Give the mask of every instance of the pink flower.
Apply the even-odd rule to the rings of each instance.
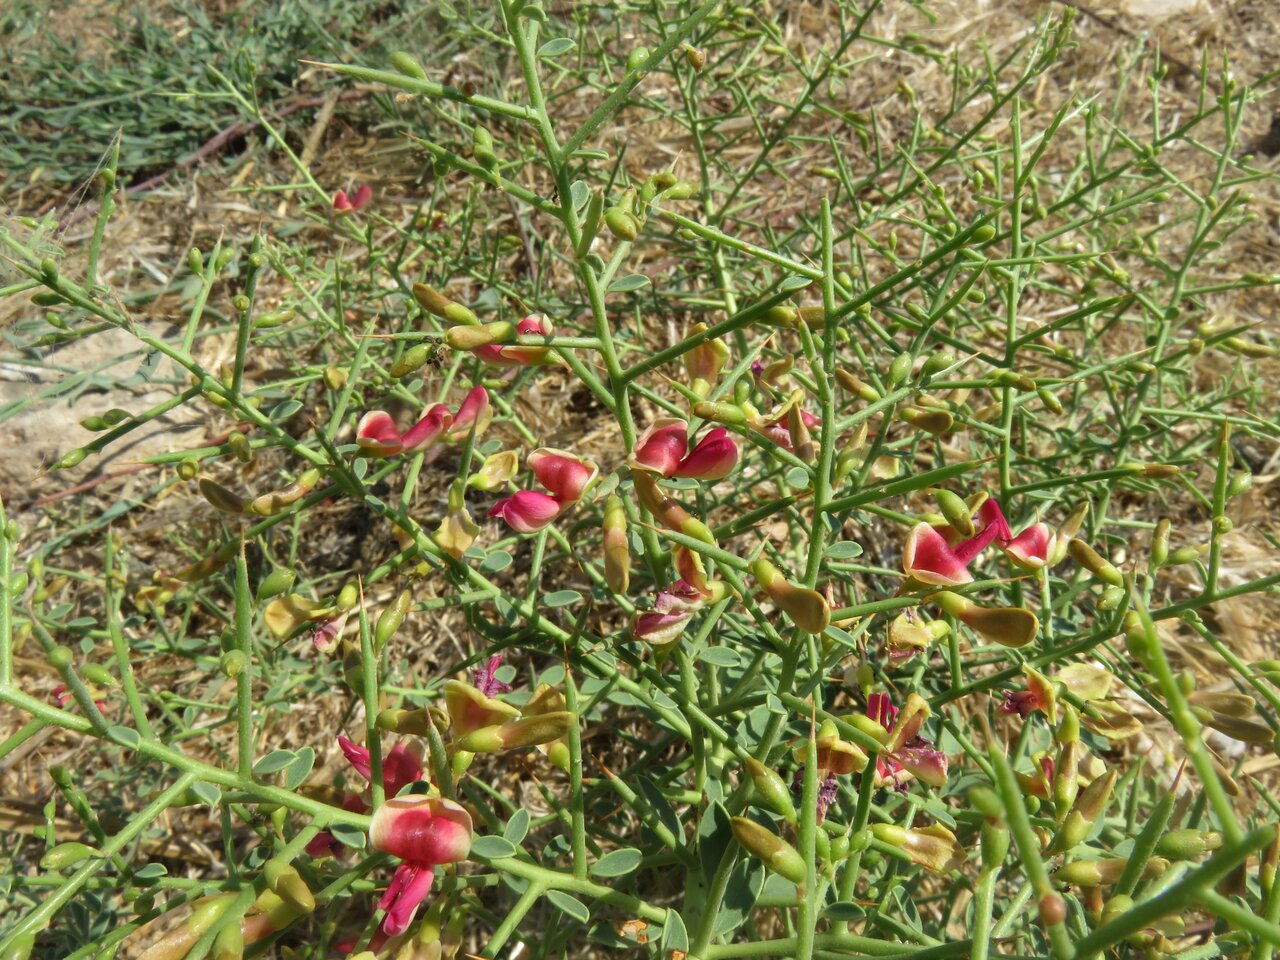
[[[359,187],[354,196],[350,198],[344,190],[337,190],[332,197],[332,210],[339,215],[346,215],[362,209],[372,199],[372,188],[367,184]]]
[[[476,386],[469,391],[453,416],[452,423],[444,434],[444,439],[448,442],[461,442],[469,436],[474,426],[477,438],[485,431],[492,419],[493,413],[487,390],[482,386]]]
[[[495,694],[510,691],[513,687],[496,677],[496,671],[501,665],[503,659],[501,654],[495,654],[489,658],[485,666],[476,668],[471,671],[473,685],[486,697],[491,697]]]
[[[419,421],[402,435],[396,430],[394,422],[390,415],[382,411],[370,411],[361,418],[357,427],[357,442],[365,456],[386,457],[428,446],[436,442],[453,421],[452,415],[445,404],[438,403],[431,406]]]
[[[704,480],[716,480],[727,476],[738,461],[738,447],[724,427],[712,428],[686,456],[688,424],[683,420],[663,418],[656,421],[647,428],[638,440],[628,461],[635,468],[651,471],[666,477],[680,477]]]
[[[788,450],[793,450],[792,437],[788,422],[788,412],[785,413],[757,428],[764,435],[780,446]],[[821,419],[805,410],[800,410],[799,417],[804,427],[810,430],[820,425]]]
[[[404,861],[397,869],[387,890],[377,906],[386,913],[381,929],[391,937],[406,931],[431,887],[436,866],[466,860],[471,846],[472,822],[465,808],[453,801],[441,798],[414,795],[389,800],[374,812],[370,826],[370,839],[375,848],[392,854]]]
[[[687,422],[679,419],[666,418],[655,421],[643,432],[637,441],[629,461],[633,467],[653,471],[665,477],[671,477],[679,467],[687,446]]]
[[[716,427],[703,436],[690,453],[682,459],[672,475],[678,477],[706,480],[715,480],[723,478],[729,474],[738,461],[739,454],[737,446],[727,430],[722,427]]]
[[[529,455],[528,464],[540,484],[551,492],[547,495],[538,491],[523,490],[497,503],[490,509],[489,516],[500,516],[519,533],[533,533],[543,528],[579,499],[598,475],[598,465],[566,451],[549,448],[539,448]]]
[[[946,754],[933,748],[930,742],[918,736],[918,732],[929,715],[928,703],[914,693],[908,698],[906,710],[899,724],[899,708],[892,704],[886,693],[875,693],[868,697],[866,715],[884,727],[891,735],[883,752],[876,756],[877,785],[891,785],[901,791],[913,776],[934,787],[940,787],[946,784],[949,764]]]
[[[669,590],[661,591],[657,596],[653,609],[637,615],[632,626],[632,634],[637,639],[658,646],[663,646],[677,640],[696,611],[706,602],[706,595],[681,578]]]
[[[389,751],[383,760],[383,782],[385,796],[394,797],[407,785],[423,778],[422,758],[403,743]],[[367,781],[372,777],[371,756],[368,749],[356,744],[344,735],[339,735],[338,740],[339,746],[350,763]]]
[[[561,504],[553,497],[538,491],[523,490],[494,504],[487,516],[503,518],[517,533],[527,534],[537,532],[552,522],[561,512]]]
[[[543,346],[523,346],[516,344],[488,344],[471,350],[474,356],[488,363],[501,366],[519,366],[534,365],[548,362],[551,348]],[[516,335],[551,336],[554,327],[546,317],[539,315],[528,315],[516,324]]]
[[[994,499],[988,499],[980,507],[975,518],[977,529],[975,536],[954,545],[936,528],[926,522],[919,523],[910,532],[904,549],[903,564],[904,571],[916,580],[929,585],[950,586],[972,582],[973,578],[967,566],[995,540],[1003,544],[1009,543],[1013,538],[999,505]]]

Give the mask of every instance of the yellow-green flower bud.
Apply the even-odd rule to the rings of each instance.
[[[806,877],[806,866],[804,860],[795,848],[764,826],[746,817],[734,817],[731,821],[731,828],[739,844],[749,853],[762,861],[769,869],[795,884],[803,884]]]

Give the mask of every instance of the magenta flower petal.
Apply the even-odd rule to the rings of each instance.
[[[512,496],[499,501],[489,511],[489,517],[501,517],[515,530],[520,533],[534,533],[551,523],[561,511],[562,505],[556,498],[537,491],[520,491]]]
[[[476,386],[468,392],[452,419],[452,423],[445,434],[445,439],[456,442],[466,439],[474,426],[477,437],[483,432],[492,418],[488,391],[482,386]]]
[[[371,779],[371,755],[367,748],[356,744],[344,735],[339,735],[338,740],[339,745],[350,764],[367,780]]]
[[[1014,563],[1026,569],[1037,569],[1047,564],[1055,536],[1047,524],[1040,522],[1030,526],[1006,543],[1002,544],[1002,548]]]
[[[664,418],[656,421],[643,432],[637,441],[630,459],[631,466],[652,471],[666,477],[673,476],[680,465],[687,446],[687,424],[685,420]]]
[[[372,197],[373,193],[372,188],[366,184],[360,186],[353,198],[350,199],[350,204],[353,210],[359,210],[368,204]]]
[[[387,890],[378,903],[378,909],[386,911],[381,930],[389,936],[396,936],[405,932],[414,918],[419,907],[430,891],[434,878],[434,866],[429,863],[405,862],[398,867]]]
[[[412,863],[440,864],[457,862],[467,858],[471,847],[472,820],[464,807],[454,801],[419,794],[389,799],[374,811],[370,825],[370,839],[374,847]]]
[[[395,427],[393,419],[383,411],[371,411],[363,415],[357,426],[357,443],[366,455],[375,456],[391,456],[400,452],[404,446],[403,439]]]
[[[947,784],[949,761],[945,753],[927,746],[908,746],[901,747],[894,756],[899,764],[918,779],[932,787],[939,788]]]
[[[403,447],[406,452],[422,447],[428,447],[440,437],[452,421],[452,414],[444,404],[437,403],[431,406],[420,420],[402,436]]]
[[[409,746],[401,743],[388,752],[383,761],[384,794],[389,797],[395,797],[406,786],[423,778],[422,758]]]
[[[672,642],[680,636],[693,615],[691,611],[681,611],[662,613],[655,610],[642,613],[637,616],[633,625],[632,632],[636,639],[659,646]]]
[[[933,585],[956,585],[972,582],[973,578],[967,569],[967,565],[941,534],[928,523],[922,521],[912,529],[908,537],[903,556],[903,569],[910,576],[923,583]]]
[[[565,504],[577,501],[597,475],[598,467],[593,463],[566,451],[550,448],[539,448],[531,453],[527,459],[527,463],[540,483],[557,499]]]
[[[736,443],[724,427],[716,427],[710,431],[700,440],[689,454],[681,460],[672,476],[705,480],[718,480],[728,475],[738,461],[739,453]]]

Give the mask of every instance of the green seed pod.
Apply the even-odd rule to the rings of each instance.
[[[953,352],[943,350],[935,352],[928,357],[923,364],[922,371],[926,376],[933,376],[954,365],[957,359]]]
[[[51,258],[45,257],[41,262],[41,270],[45,278],[50,282],[56,282],[59,276],[59,271],[57,263]]]
[[[256,593],[256,600],[260,602],[273,598],[288,591],[293,587],[296,577],[296,572],[283,568],[276,568],[261,581]]]
[[[879,392],[846,370],[838,367],[835,372],[835,378],[841,387],[865,402],[872,403],[879,401],[881,397]]]
[[[490,132],[484,126],[476,125],[473,131],[473,139],[472,152],[476,162],[487,170],[491,170],[497,167],[499,161],[494,149],[494,141]]]
[[[480,323],[478,316],[466,306],[451,300],[428,285],[421,283],[415,283],[412,288],[412,293],[418,305],[429,313],[447,320],[452,323],[468,325]]]
[[[203,255],[199,248],[194,246],[188,251],[187,258],[187,265],[190,271],[195,274],[202,274],[204,269],[204,260]]]
[[[428,78],[425,71],[411,55],[405,52],[398,51],[390,54],[389,61],[395,70],[405,76],[415,79],[424,80]]]
[[[98,432],[109,428],[108,425],[102,417],[97,415],[87,417],[80,421],[80,425],[83,429],[94,432]]]
[[[116,677],[102,664],[90,662],[82,665],[81,672],[85,678],[91,682],[102,686],[113,687],[119,685]]]
[[[68,452],[58,461],[53,465],[52,470],[69,469],[79,465],[87,456],[88,450],[84,448],[78,448]]]
[[[638,71],[648,58],[650,53],[649,48],[640,46],[632,49],[628,56],[626,64],[626,73],[632,73]]]
[[[223,654],[219,664],[219,671],[228,678],[238,677],[249,665],[248,657],[242,650],[232,649]]]
[[[984,819],[980,829],[980,852],[984,871],[997,868],[1004,860],[1010,847],[1010,834],[1008,828],[1002,823]]]
[[[32,304],[42,307],[52,307],[67,303],[67,299],[55,292],[46,290],[35,293],[30,299]],[[56,325],[61,329],[65,329],[65,324],[60,317]]]
[[[1196,561],[1208,553],[1209,549],[1208,545],[1187,545],[1174,550],[1169,554],[1167,566],[1175,566]]]
[[[690,182],[680,180],[676,182],[666,189],[665,195],[668,199],[679,200],[689,199],[696,196],[697,190]]]
[[[343,388],[346,384],[348,380],[348,374],[345,370],[332,366],[326,366],[322,374],[322,378],[326,386],[331,390],[337,391]]]
[[[429,358],[431,347],[426,344],[418,344],[406,351],[404,355],[392,365],[389,372],[393,378],[400,379],[416,371],[424,365]]]
[[[618,206],[611,206],[604,211],[603,218],[606,226],[612,235],[621,241],[632,242],[638,238],[640,223],[634,215]]]
[[[744,425],[747,421],[747,414],[741,407],[733,404],[704,401],[699,401],[694,406],[693,411],[695,416],[709,421],[733,425]]]
[[[967,791],[966,795],[971,805],[988,819],[1003,820],[1005,816],[1005,807],[998,794],[992,788],[981,786],[974,786]]]
[[[291,321],[296,314],[291,308],[279,311],[269,311],[261,314],[255,319],[254,324],[255,329],[269,329],[281,326]]]
[[[1218,535],[1224,535],[1230,532],[1233,528],[1234,524],[1230,517],[1223,515],[1218,515],[1213,520],[1213,530]]]
[[[193,458],[186,458],[179,462],[175,467],[175,471],[180,479],[189,482],[197,477],[199,470],[199,461]]]
[[[374,638],[376,651],[380,652],[401,624],[410,607],[411,601],[410,591],[406,589],[401,592],[392,604],[381,613],[376,624]]]
[[[887,373],[886,379],[890,387],[896,387],[905,381],[910,375],[913,359],[909,353],[904,352],[897,355],[892,362]]]
[[[74,661],[74,656],[73,652],[70,648],[63,645],[56,645],[48,652],[48,660],[51,666],[60,672],[71,667]]]
[[[1045,407],[1055,414],[1060,415],[1064,413],[1064,407],[1058,399],[1055,394],[1045,387],[1041,387],[1037,389],[1037,394]]]
[[[494,344],[509,342],[517,335],[517,327],[507,320],[478,325],[465,325],[450,327],[445,333],[445,343],[452,349],[469,351]]]
[[[1120,586],[1110,585],[1104,588],[1098,604],[1099,608],[1104,611],[1112,611],[1118,608],[1127,594],[1126,588]]]
[[[359,599],[359,587],[357,583],[353,582],[347,582],[341,589],[336,600],[336,605],[339,610],[348,611],[355,607]]]
[[[70,867],[91,856],[100,856],[99,850],[81,842],[71,841],[58,844],[48,851],[40,860],[40,865],[43,869],[57,871]]]
[[[994,225],[987,223],[976,228],[971,235],[973,244],[983,244],[989,242],[996,234],[996,229]]]
[[[1025,392],[1037,391],[1037,385],[1034,379],[1011,370],[1001,370],[994,373],[991,378],[993,384],[1009,386]]]
[[[764,826],[746,817],[734,817],[731,821],[732,831],[739,844],[753,856],[763,861],[768,868],[794,883],[804,883],[806,872],[804,860],[795,848]]]
[[[231,302],[234,310],[240,314],[247,314],[251,308],[252,304],[250,298],[242,294],[234,296]]]
[[[1228,500],[1244,493],[1251,488],[1253,481],[1253,474],[1246,472],[1241,472],[1233,475],[1228,482],[1227,491]]]
[[[295,910],[303,914],[309,914],[315,910],[316,904],[313,894],[295,867],[281,860],[270,860],[264,866],[263,871],[269,889]]]

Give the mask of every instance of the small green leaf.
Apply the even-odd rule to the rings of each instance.
[[[525,808],[520,808],[508,821],[503,833],[504,838],[513,844],[518,845],[526,838],[530,825],[530,815]]]
[[[699,660],[719,667],[737,667],[741,662],[741,658],[735,650],[724,646],[707,646],[698,655]]]
[[[581,593],[575,590],[560,590],[547,595],[543,598],[543,605],[555,608],[572,605],[580,602],[583,598]]]
[[[539,58],[548,58],[560,56],[576,47],[576,42],[569,38],[556,38],[542,45],[538,51]]]
[[[854,903],[845,901],[833,903],[826,906],[822,912],[825,917],[834,921],[852,921],[861,919],[865,914],[865,910]]]
[[[630,274],[619,279],[612,283],[608,289],[608,293],[623,293],[636,291],[648,285],[650,281],[648,277],[641,274]]]
[[[551,890],[546,893],[546,899],[569,917],[581,923],[586,923],[590,918],[590,912],[585,904],[573,897],[561,891]]]
[[[254,764],[253,771],[256,776],[264,776],[275,773],[283,769],[295,761],[298,757],[292,751],[282,750],[275,750],[263,757]]]
[[[663,925],[663,932],[661,942],[661,956],[670,956],[672,951],[687,952],[689,945],[687,929],[679,913],[669,908]]]
[[[276,422],[282,421],[288,419],[302,409],[303,404],[296,400],[290,399],[282,402],[273,407],[269,414],[269,419]]]
[[[847,559],[857,557],[863,554],[863,549],[861,545],[855,541],[846,541],[833,542],[826,550],[826,556],[830,559]]]
[[[203,782],[199,782],[192,785],[191,792],[203,802],[213,807],[219,803],[221,796],[219,788],[211,783]]]
[[[475,839],[472,844],[471,853],[478,858],[487,859],[501,859],[517,856],[517,848],[513,843],[503,837],[495,836],[483,836]]]
[[[638,868],[643,858],[641,852],[634,848],[623,848],[609,852],[590,867],[590,871],[593,875],[604,877],[614,877],[626,875]]]
[[[581,180],[576,180],[571,184],[570,193],[573,209],[580,210],[588,201],[590,194],[587,184]]]
[[[152,862],[144,865],[133,873],[133,879],[139,881],[144,881],[157,879],[167,874],[167,869],[164,864],[156,862]]]
[[[123,744],[132,748],[137,748],[141,742],[141,738],[137,731],[131,727],[120,725],[109,727],[107,732],[110,738],[115,741]]]
[[[510,566],[513,561],[512,555],[508,552],[504,550],[495,550],[490,552],[481,565],[481,571],[495,573],[503,570]]]
[[[286,789],[293,790],[302,784],[312,771],[316,756],[313,748],[306,746],[297,751],[294,760],[285,767],[284,785]]]
[[[808,278],[796,275],[792,275],[783,279],[779,285],[779,289],[783,291],[789,292],[805,288],[811,285],[814,282]]]
[[[357,850],[363,849],[366,842],[366,832],[350,824],[336,823],[329,826],[329,831],[339,843]]]

